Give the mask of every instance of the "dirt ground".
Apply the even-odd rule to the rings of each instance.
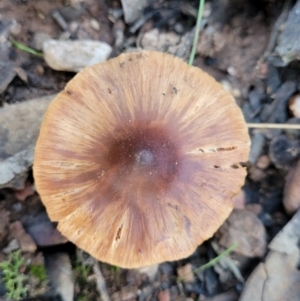
[[[271,242],[289,222],[299,207],[300,184],[300,130],[288,129],[250,129],[251,149],[249,161],[246,165],[247,177],[241,192],[235,197],[235,210],[213,238],[199,246],[190,257],[174,262],[167,262],[160,265],[154,276],[148,271],[141,273],[135,270],[126,270],[100,262],[100,268],[105,280],[105,285],[111,300],[205,300],[209,301],[260,300],[275,301],[280,299],[251,295],[257,288],[253,283],[253,278],[261,279],[253,272],[267,261]],[[76,72],[52,70],[43,58],[13,46],[12,41],[16,41],[38,51],[38,34],[43,33],[54,39],[71,40],[92,40],[105,42],[112,47],[111,58],[125,52],[141,49],[148,49],[171,53],[187,61],[191,50],[199,1],[159,1],[148,1],[136,20],[127,23],[122,6],[132,1],[78,0],[0,0],[0,62],[9,62],[0,76],[0,110],[12,104],[18,105],[43,96],[50,96],[63,90],[68,81],[75,76]],[[267,123],[300,124],[300,109],[292,109],[292,103],[296,103],[300,87],[299,52],[290,56],[287,50],[280,50],[284,27],[288,28],[289,17],[294,7],[300,1],[283,1],[211,0],[206,3],[194,65],[209,73],[235,98],[248,123]],[[0,301],[7,300],[104,300],[96,283],[98,279],[92,259],[59,234],[49,220],[34,185],[34,179],[30,168],[25,183],[25,187],[7,187],[0,189]],[[289,295],[288,290],[291,285],[300,287],[299,260],[297,264],[291,263],[290,268],[268,274],[267,278],[282,274],[291,283],[277,280],[270,287],[287,301],[300,300],[300,295]],[[20,291],[20,295],[9,295],[4,270],[9,269],[1,263],[8,262],[17,269],[16,274],[25,276],[13,284],[12,291]],[[239,246],[225,260],[219,261],[206,269],[198,269],[233,245],[237,241]],[[4,134],[0,128],[0,148],[4,147]],[[57,271],[61,265],[67,272]],[[285,63],[286,56],[290,60]]]

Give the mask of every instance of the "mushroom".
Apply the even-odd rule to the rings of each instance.
[[[247,128],[241,111],[230,94],[210,76],[198,68],[192,67],[172,55],[148,51],[137,53],[127,53],[103,63],[86,68],[76,75],[50,105],[42,125],[35,152],[34,175],[37,189],[52,221],[58,221],[58,228],[64,236],[99,260],[125,268],[134,268],[187,257],[204,241],[211,237],[232,211],[234,197],[239,191],[244,182],[246,171],[242,163],[247,161],[250,143]]]

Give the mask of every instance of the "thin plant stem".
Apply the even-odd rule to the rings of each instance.
[[[11,43],[17,48],[21,50],[37,56],[43,57],[43,53],[35,50],[25,45],[14,40],[11,40]]]
[[[202,271],[211,267],[218,263],[221,259],[227,256],[232,252],[235,250],[238,245],[238,243],[235,243],[232,245],[219,255],[211,260],[207,263],[203,265],[198,268],[193,270],[193,273],[195,273],[199,271]],[[184,276],[184,275],[180,277],[178,279],[180,282]]]
[[[213,259],[209,261],[209,262],[194,270],[194,272],[201,271],[202,271],[211,267],[218,263],[221,259],[227,256],[237,248],[238,244],[236,243],[232,245],[219,255]]]
[[[199,34],[200,28],[200,24],[202,19],[204,7],[205,0],[199,0],[199,6],[197,18],[195,33],[194,37],[193,44],[189,60],[189,65],[193,65],[195,56],[198,43]]]
[[[269,129],[291,129],[300,130],[300,124],[285,124],[275,123],[277,124],[271,123],[247,123],[248,128],[252,128]]]

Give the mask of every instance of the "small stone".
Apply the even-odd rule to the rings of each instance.
[[[216,25],[211,24],[207,24],[207,27],[203,30],[201,31],[200,36],[199,42],[197,46],[197,53],[204,57],[216,58],[221,51],[226,47],[227,42],[225,36],[220,31],[217,27]],[[223,66],[224,70],[228,68],[228,64],[227,66]],[[237,69],[234,65],[231,68]],[[230,64],[230,61],[227,61],[227,63]]]
[[[41,65],[37,65],[35,68],[36,73],[39,75],[44,75],[45,71],[44,67]]]
[[[65,237],[61,235],[51,222],[48,217],[46,213],[41,213],[37,215],[37,216],[25,219],[24,224],[26,230],[31,236],[34,240],[38,246],[43,247],[56,245],[65,243],[68,241]]]
[[[28,77],[26,72],[23,68],[19,67],[15,67],[15,71],[17,76],[25,83],[28,84]]]
[[[204,285],[200,284],[197,282],[185,282],[184,284],[184,288],[187,293],[190,294],[195,294],[200,295],[204,293],[205,291]]]
[[[33,36],[32,43],[32,47],[37,50],[40,51],[42,51],[44,42],[48,40],[52,39],[51,36],[46,33],[40,32],[35,32]]]
[[[59,41],[68,41],[70,39],[71,35],[72,34],[68,31],[70,30],[66,31],[65,31],[60,34],[58,38]]]
[[[27,173],[32,165],[34,156],[34,150],[32,147],[31,149],[25,150],[20,152],[15,155],[8,158],[1,162],[0,163],[0,188],[6,188],[6,187],[18,189],[22,189],[25,187],[25,183],[28,176]]]
[[[140,301],[144,301],[149,300],[149,297],[153,290],[153,289],[152,285],[147,285],[149,286],[144,287],[140,290],[139,291],[139,295],[138,300]]]
[[[182,281],[187,283],[192,282],[196,281],[195,280],[193,269],[193,266],[189,263],[181,267],[178,267],[177,269],[177,273],[179,277]]]
[[[147,266],[136,269],[139,273],[144,274],[147,276],[150,281],[153,281],[157,274],[159,266],[158,264],[153,264],[155,265]]]
[[[18,240],[18,242],[23,253],[33,253],[36,251],[37,247],[34,241],[30,235],[26,233],[20,221],[16,221],[11,224],[9,228],[11,236]]]
[[[68,253],[53,253],[51,254],[45,255],[45,264],[48,276],[53,287],[57,294],[61,297],[62,301],[74,301],[74,281],[72,273],[72,268],[70,259]]]
[[[266,250],[266,231],[264,226],[258,217],[253,213],[249,211],[245,210],[234,210],[226,221],[221,227],[218,232],[218,237],[220,237],[219,244],[227,248],[231,246],[236,243],[238,244],[235,252],[248,257],[261,257],[265,254]]]
[[[131,23],[135,21],[143,15],[143,11],[146,7],[148,4],[148,0],[121,0],[123,10],[124,14],[124,18],[126,23]]]
[[[178,46],[180,44],[181,40],[180,36],[176,34],[173,32],[166,32],[168,33],[161,32],[156,28],[154,28],[144,33],[144,34],[141,39],[141,47],[146,50],[152,50],[169,52],[170,53],[175,54]]]
[[[270,144],[269,150],[269,154],[270,158],[274,164],[277,168],[289,168],[292,164],[294,162],[300,157],[300,142],[292,140],[283,135],[280,135],[280,136],[273,138]]]
[[[253,89],[249,91],[248,96],[249,103],[250,107],[253,111],[254,112],[258,112],[262,107],[262,101],[264,100],[265,96],[265,91],[259,87],[254,87]]]
[[[69,2],[71,6],[80,5],[81,3],[85,1],[86,0],[70,0]]]
[[[251,166],[249,169],[249,177],[252,181],[257,182],[259,182],[263,180],[266,176],[266,175],[265,171],[264,171],[260,169],[255,166]]]
[[[69,28],[70,30],[73,34],[76,33],[79,27],[79,23],[76,21],[72,21],[71,23],[70,21]]]
[[[14,63],[9,60],[9,49],[7,45],[3,43],[2,45],[0,41],[0,95],[4,92],[15,76],[16,74],[14,67]]]
[[[13,211],[16,212],[21,212],[21,211],[23,207],[21,203],[14,203],[12,207]]]
[[[95,30],[97,31],[101,31],[100,30],[101,27],[99,22],[95,19],[91,19],[90,22],[91,27]]]
[[[228,280],[232,278],[232,273],[230,269],[225,267],[222,267],[224,266],[220,264],[216,264],[214,267],[215,272],[218,274],[219,281],[223,284],[229,283],[228,282]],[[223,262],[222,263],[223,265]]]
[[[122,286],[121,293],[121,299],[122,301],[131,300],[135,300],[137,295],[137,288],[136,286],[128,285],[123,287]]]
[[[27,177],[27,173],[33,162],[34,152],[34,148],[39,132],[41,123],[45,112],[50,102],[55,96],[48,96],[46,97],[38,98],[24,102],[5,106],[0,109],[0,141],[1,145],[0,152],[0,188],[9,187],[19,189],[24,188],[25,180]]]
[[[270,166],[271,162],[271,161],[268,155],[263,155],[259,157],[256,163],[256,166],[261,169],[266,169]]]
[[[260,298],[264,295],[264,300],[280,301],[284,300],[293,301],[298,301],[300,294],[300,272],[298,268],[299,264],[299,244],[300,234],[299,230],[300,226],[300,211],[298,211],[285,227],[281,230],[269,244],[269,252],[264,261],[259,264],[249,277],[239,300],[242,301],[263,300]]]
[[[286,177],[286,181],[285,185],[284,190],[283,204],[286,211],[290,215],[295,213],[300,207],[300,160],[292,167],[291,167]]]
[[[174,286],[171,286],[170,290],[169,288],[170,292],[171,300],[178,300],[179,298],[180,293],[178,287],[176,285],[172,285]]]
[[[15,239],[12,239],[9,243],[2,251],[4,254],[8,254],[14,251],[19,249],[20,247],[18,240],[14,238]]]
[[[262,154],[265,143],[265,139],[266,140],[264,136],[261,132],[257,131],[254,131],[254,132],[251,139],[251,147],[249,157],[249,161],[251,164],[255,164],[258,159],[261,155]]]
[[[117,19],[121,18],[123,15],[123,9],[121,8],[114,8],[112,7],[108,9],[109,17],[108,17],[110,20],[117,21]]]
[[[109,57],[112,51],[112,49],[110,45],[104,42],[95,41],[89,40],[78,40],[74,41],[68,40],[65,41],[61,40],[47,40],[43,45],[44,57],[47,63],[52,69],[62,71],[67,71],[78,72],[85,67],[93,65],[102,62],[106,61]]]
[[[116,291],[118,292],[114,292],[110,297],[112,301],[122,301],[121,296],[121,295],[120,291]]]
[[[10,32],[13,36],[17,36],[21,33],[22,29],[22,28],[21,24],[16,21],[17,20],[12,19],[10,30]]]
[[[69,22],[73,21],[81,15],[83,14],[85,10],[84,10],[83,6],[78,3],[77,4],[65,6],[59,9],[59,13],[60,13],[62,18],[67,22]]]
[[[291,255],[297,253],[299,253],[299,249],[300,231],[299,233],[300,225],[300,211],[298,211],[284,227],[275,237],[269,244],[269,249],[273,251],[279,252],[286,255]]]
[[[226,80],[222,80],[221,83],[225,90],[230,93],[233,97],[237,98],[241,97],[241,93],[239,89],[233,87],[231,83],[230,82]]]
[[[299,28],[300,24],[300,18],[299,14],[300,6],[300,2],[296,0],[296,3],[293,8],[289,12],[288,17],[285,23],[284,22],[283,30],[281,31],[277,41],[277,45],[274,52],[276,56],[277,60],[272,61],[273,65],[280,66],[285,66],[292,61],[296,61],[300,60],[300,37],[297,29]]]
[[[297,94],[295,95],[290,99],[289,104],[289,109],[293,116],[293,117],[300,118],[300,94]]]
[[[185,29],[182,23],[177,23],[174,25],[174,29],[177,34],[183,34]]]
[[[2,46],[7,43],[10,36],[12,34],[18,35],[19,34],[20,24],[14,19],[6,19],[3,14],[0,14],[0,46],[2,43]]]
[[[237,72],[235,68],[233,66],[229,66],[227,69],[227,71],[231,76],[236,77],[237,76]]]
[[[242,103],[241,107],[245,120],[248,122],[257,121],[257,119],[253,119],[253,111],[250,106],[249,102],[243,102],[243,105]],[[253,134],[251,137],[252,138]]]
[[[170,294],[169,290],[163,290],[165,291],[160,291],[158,294],[157,299],[158,297],[158,301],[171,301]]]
[[[163,262],[165,263],[160,264],[159,268],[162,274],[169,275],[173,273],[174,269],[172,264],[168,262]]]
[[[272,63],[268,63],[267,66],[266,70],[267,72],[267,83],[266,81],[267,87],[267,91],[269,95],[270,95],[274,94],[281,85],[282,83],[282,77],[280,72],[280,68],[275,67]],[[265,120],[267,119],[262,119]],[[267,110],[268,112],[268,109]]]

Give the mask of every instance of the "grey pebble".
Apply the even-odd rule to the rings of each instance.
[[[251,147],[249,157],[249,161],[251,164],[255,164],[260,155],[262,154],[265,143],[265,139],[264,135],[260,132],[255,130],[251,136]]]
[[[296,60],[300,60],[300,37],[299,33],[300,21],[300,13],[299,15],[300,7],[300,1],[297,1],[294,7],[289,13],[288,18],[280,35],[278,39],[278,44],[275,50],[275,55],[281,60],[274,60],[274,65],[281,66],[285,66],[289,63]]]
[[[15,76],[16,74],[14,67],[14,63],[9,60],[9,48],[6,43],[1,44],[0,42],[0,95],[4,92]]]
[[[62,301],[73,301],[74,297],[74,278],[73,278],[71,262],[68,253],[53,253],[45,255],[45,264],[48,276],[49,276],[50,282],[52,286],[56,292],[61,297]]]
[[[62,244],[67,242],[68,240],[63,236],[60,233],[55,227],[53,223],[50,220],[48,216],[44,211],[35,216],[25,216],[22,221],[27,232],[34,240],[37,245],[41,247],[45,247]]]
[[[19,249],[20,247],[19,242],[15,238],[11,240],[5,248],[4,247],[2,251],[4,254],[8,254]]]
[[[138,19],[143,16],[143,12],[144,8],[148,5],[148,1],[146,0],[121,0],[123,10],[124,14],[124,18],[126,23],[132,23]]]
[[[46,41],[43,45],[44,58],[46,62],[52,69],[60,71],[65,71],[78,72],[84,68],[98,63],[106,61],[109,57],[112,51],[112,49],[110,45],[104,42],[89,40],[78,40],[74,41],[68,40],[55,40],[51,39]]]
[[[292,140],[285,136],[286,135],[283,135],[276,137],[271,141],[269,149],[269,155],[271,160],[277,168],[287,168],[291,166],[293,162],[295,162],[299,157],[300,159],[300,143],[297,141]]]
[[[43,47],[43,43],[48,40],[51,39],[51,36],[46,33],[41,32],[38,32],[34,33],[32,41],[32,47],[35,49],[39,51],[42,51]]]
[[[5,106],[0,109],[0,143],[1,147],[0,152],[0,188],[10,187],[20,189],[24,187],[24,181],[27,177],[27,173],[33,162],[35,144],[39,133],[41,123],[45,112],[55,95],[45,96],[47,97],[38,98],[24,102]]]

